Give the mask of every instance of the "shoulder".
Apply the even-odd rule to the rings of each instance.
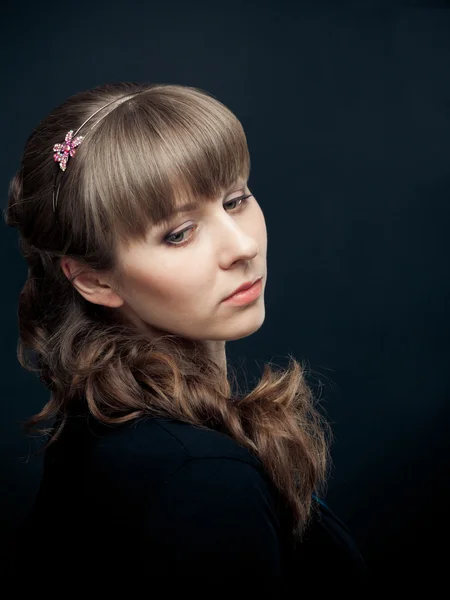
[[[223,479],[230,477],[236,480],[255,477],[264,480],[266,486],[271,484],[260,460],[247,449],[225,434],[218,431],[167,418],[145,418],[114,428],[101,428],[100,433],[98,429],[89,456],[88,470],[97,487],[101,485],[120,487],[140,494],[154,491],[178,473],[173,482],[181,483],[187,477],[201,476],[205,478],[208,471],[216,474],[214,480],[218,486],[219,473]]]
[[[130,513],[140,522],[141,535],[148,535],[154,540],[160,531],[162,540],[169,530],[173,533],[176,529],[182,537],[209,540],[210,531],[214,531],[217,541],[221,535],[224,539],[246,537],[266,543],[275,543],[279,530],[278,495],[259,459],[227,435],[217,431],[170,419],[160,418],[145,418],[123,427],[111,430],[97,440],[89,469],[89,485],[95,504],[102,507],[102,512],[117,522],[127,523]]]
[[[140,458],[160,464],[178,466],[189,460],[197,458],[228,458],[249,463],[256,468],[260,468],[261,464],[258,458],[247,449],[239,444],[228,435],[212,429],[168,418],[145,417],[124,425],[114,428],[103,429],[101,434],[97,435],[97,441],[95,445],[95,456],[97,460],[114,458],[115,461],[127,461],[132,458],[134,462]]]

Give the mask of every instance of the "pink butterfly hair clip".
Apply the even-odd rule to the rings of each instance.
[[[66,134],[64,143],[56,144],[53,146],[54,156],[54,161],[60,163],[60,167],[62,171],[65,171],[69,157],[73,157],[76,152],[76,147],[80,144],[84,137],[85,136],[78,136],[72,139],[73,134],[73,130],[71,130]]]

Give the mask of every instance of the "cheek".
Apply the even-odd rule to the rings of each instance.
[[[201,270],[197,268],[177,268],[172,265],[165,264],[163,268],[160,264],[157,268],[153,268],[151,272],[146,269],[141,269],[131,274],[130,279],[129,295],[137,295],[149,299],[153,302],[167,306],[189,301],[191,298],[198,297],[199,290],[203,289],[205,283],[202,283]]]

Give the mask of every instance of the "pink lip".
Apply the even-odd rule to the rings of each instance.
[[[236,294],[244,290],[248,289],[262,277],[259,277],[259,278],[246,282],[237,288],[227,297],[223,300],[226,300],[230,298]]]
[[[262,276],[255,281],[244,284],[238,288],[233,294],[224,300],[228,303],[239,305],[246,304],[255,300],[259,297],[262,291]]]

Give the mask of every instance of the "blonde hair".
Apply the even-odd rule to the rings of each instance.
[[[168,333],[152,339],[119,318],[115,310],[86,301],[60,269],[60,259],[66,255],[93,269],[110,272],[120,280],[117,246],[144,239],[150,225],[164,221],[180,198],[207,202],[240,179],[249,177],[250,161],[245,133],[239,120],[229,109],[205,91],[181,85],[120,83],[97,87],[72,96],[40,122],[26,142],[20,169],[11,180],[5,222],[20,232],[19,246],[28,264],[28,278],[20,294],[18,306],[19,330],[18,359],[24,368],[36,372],[50,391],[50,398],[41,411],[26,422],[25,431],[32,432],[40,422],[57,416],[61,419],[46,447],[60,435],[71,406],[83,398],[90,413],[99,421],[111,425],[128,422],[146,415],[164,416],[224,432],[259,459],[291,511],[293,535],[300,537],[312,514],[312,495],[325,489],[331,431],[315,404],[313,394],[305,379],[305,369],[292,356],[285,371],[265,363],[261,379],[249,393],[240,392],[234,371],[223,372],[205,353],[199,343]],[[79,127],[91,114],[114,98],[118,99],[91,120],[75,156],[68,161],[67,170],[58,175],[60,188],[57,210],[53,214],[52,193],[55,174],[52,147],[63,140],[67,131]],[[50,429],[38,429],[48,435]]]

